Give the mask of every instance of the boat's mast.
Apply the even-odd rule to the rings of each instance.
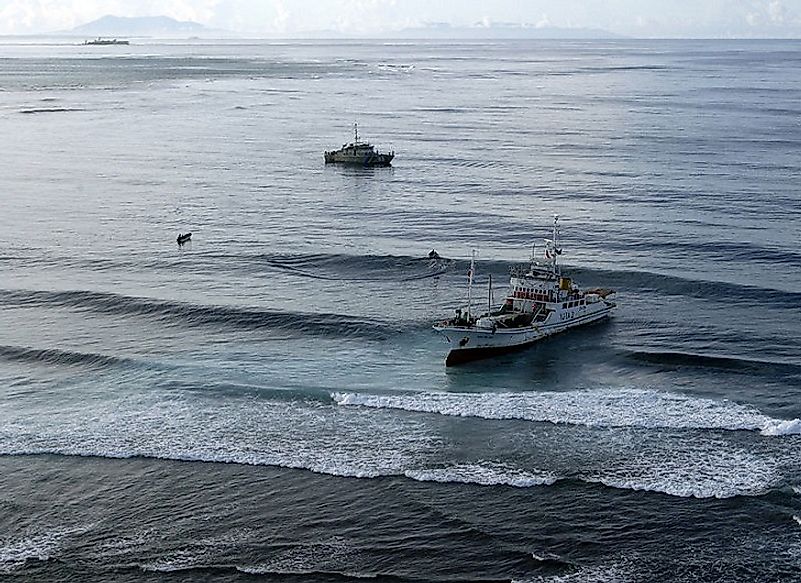
[[[470,267],[468,273],[468,302],[467,309],[468,323],[471,317],[472,299],[472,288],[473,280],[475,272],[475,261],[477,252],[474,248],[472,251]]]
[[[493,303],[492,299],[492,277],[490,273],[489,277],[488,292],[488,314],[492,314],[492,307]]]
[[[358,143],[358,132],[357,123],[354,123],[354,129],[355,137],[354,142],[355,144]]]
[[[558,240],[559,233],[558,228],[558,222],[559,216],[554,214],[553,231],[552,239],[553,247],[553,269],[554,275],[558,277],[560,274],[558,263],[558,257],[560,250]]]

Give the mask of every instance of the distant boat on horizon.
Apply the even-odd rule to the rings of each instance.
[[[86,45],[128,45],[130,44],[128,40],[110,39],[104,39],[99,37],[92,40],[85,40],[83,44]]]

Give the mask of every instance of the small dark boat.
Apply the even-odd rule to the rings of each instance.
[[[178,245],[182,245],[191,240],[192,233],[190,231],[189,233],[183,234],[179,234],[177,238],[177,241]]]
[[[86,45],[106,46],[109,45],[128,45],[130,44],[128,40],[108,39],[99,38],[92,40],[85,40],[83,44]]]

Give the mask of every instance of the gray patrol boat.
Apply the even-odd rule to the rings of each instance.
[[[340,149],[324,152],[325,163],[340,163],[367,166],[390,166],[391,162],[395,155],[394,151],[384,153],[377,151],[373,145],[367,142],[363,142],[359,140],[357,124],[354,124],[354,141],[348,144],[344,144]]]

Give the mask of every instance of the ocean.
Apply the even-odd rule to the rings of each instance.
[[[15,581],[75,581],[708,582],[801,581],[801,41],[421,41],[399,42],[137,41],[128,46],[82,46],[59,40],[3,39],[0,56],[0,579]],[[465,303],[470,250],[477,249],[475,302],[483,306],[490,274],[499,300],[503,281],[549,233],[554,214],[560,215],[564,270],[583,285],[616,288],[618,306],[611,320],[554,337],[523,351],[458,367],[444,367],[447,344],[430,327]],[[391,169],[325,166],[322,152],[350,141],[355,121],[362,138],[397,153]],[[175,237],[188,231],[193,240],[180,248]]]

